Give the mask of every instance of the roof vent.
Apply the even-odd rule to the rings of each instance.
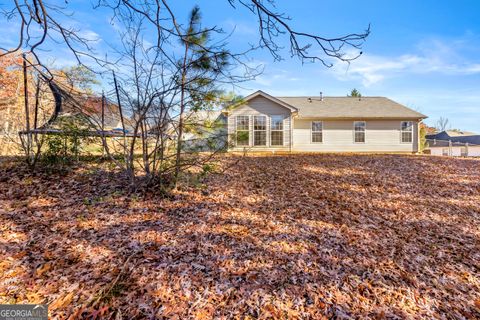
[[[309,97],[308,100],[308,102],[312,103],[310,102],[312,102],[312,98]]]

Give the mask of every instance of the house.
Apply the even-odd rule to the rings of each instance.
[[[383,152],[416,153],[419,149],[419,124],[426,116],[384,97],[274,97],[262,91],[257,91],[226,110],[228,134],[230,138],[229,151],[283,151],[306,152]]]
[[[198,151],[217,151],[224,150],[227,146],[226,115],[220,110],[197,110],[197,111],[189,113],[185,116],[185,127],[183,135],[184,146],[187,150]]]
[[[466,156],[480,157],[480,135],[475,133],[455,130],[447,130],[434,134],[426,135],[428,149],[432,155],[449,156],[459,156],[468,157]]]

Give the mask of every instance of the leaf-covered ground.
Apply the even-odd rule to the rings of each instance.
[[[424,318],[465,319],[480,318],[480,160],[390,155],[294,155],[267,157],[227,157],[222,160],[222,167],[240,161],[224,173],[210,174],[204,186],[186,187],[166,199],[153,195],[125,196],[116,177],[94,166],[79,168],[64,175],[29,174],[12,163],[0,164],[0,303],[49,303],[52,318],[176,319],[285,318],[295,319],[350,318]]]

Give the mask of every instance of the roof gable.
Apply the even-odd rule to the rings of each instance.
[[[289,110],[293,113],[298,112],[298,109],[294,106],[288,103],[270,95],[260,90],[259,90],[241,100],[242,101],[231,106],[230,107],[229,109],[232,109],[244,104],[249,101],[257,97],[263,97],[285,108]]]

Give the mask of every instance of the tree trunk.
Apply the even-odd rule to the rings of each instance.
[[[24,100],[25,110],[26,128],[27,142],[26,140],[25,150],[27,158],[27,161],[28,165],[31,165],[31,144],[32,146],[31,139],[30,126],[29,111],[28,90],[27,66],[26,63],[26,56],[27,55],[23,54],[23,66],[24,88]]]
[[[181,161],[181,157],[182,139],[184,122],[185,100],[185,93],[186,71],[187,58],[189,47],[187,40],[185,43],[185,50],[182,69],[181,88],[181,92],[180,109],[178,129],[177,146],[176,154],[175,173],[175,185],[177,182],[180,171]]]

